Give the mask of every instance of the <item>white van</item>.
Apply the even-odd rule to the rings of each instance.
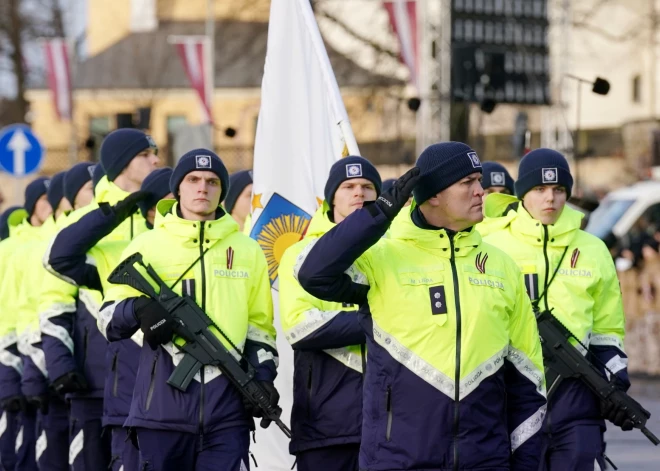
[[[660,228],[660,181],[643,181],[628,187],[613,191],[607,195],[595,211],[591,213],[585,230],[604,240],[612,235],[619,239],[625,236],[642,215],[646,215],[651,223]]]

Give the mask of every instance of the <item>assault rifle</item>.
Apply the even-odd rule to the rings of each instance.
[[[218,328],[204,311],[190,297],[178,295],[162,281],[151,265],[145,265],[141,254],[135,253],[119,264],[107,279],[112,283],[128,285],[155,300],[172,316],[176,323],[175,333],[187,343],[177,348],[186,353],[167,381],[168,384],[184,392],[198,371],[205,365],[216,366],[248,401],[262,411],[263,418],[273,422],[291,439],[291,432],[281,419],[282,408],[270,405],[268,394],[255,379],[255,369],[245,356],[236,348],[228,337]],[[228,350],[211,329],[212,326],[233,347],[233,351]],[[158,287],[158,292],[143,274],[136,267],[136,263],[144,268],[151,279]]]
[[[626,411],[626,416],[654,445],[658,445],[660,440],[645,426],[651,414],[625,392],[618,387],[616,375],[612,374],[609,381],[605,379],[599,369],[580,353],[578,349],[569,342],[570,337],[580,342],[550,311],[537,312],[535,313],[541,340],[544,362],[546,368],[546,379],[549,385],[548,396],[554,391],[563,378],[578,378],[602,400],[608,400],[618,408]]]

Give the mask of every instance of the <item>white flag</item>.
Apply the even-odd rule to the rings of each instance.
[[[267,257],[271,282],[276,291],[279,261],[286,248],[300,240],[313,214],[322,202],[325,183],[332,164],[345,155],[360,155],[319,30],[308,0],[272,0],[270,14],[266,61],[262,87],[261,104],[255,143],[252,227],[250,235],[259,242]],[[289,444],[283,433],[274,425],[267,430],[257,428],[257,443],[250,446],[260,466],[269,471],[289,471],[295,459],[289,453]],[[293,391],[293,353],[285,338],[280,325],[277,293],[274,291],[275,323],[278,333],[277,345],[281,360],[275,385],[280,393],[284,422],[289,425]]]

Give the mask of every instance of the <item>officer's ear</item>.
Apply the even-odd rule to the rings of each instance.
[[[427,205],[434,208],[441,206],[440,192],[430,198],[421,205],[422,206]]]

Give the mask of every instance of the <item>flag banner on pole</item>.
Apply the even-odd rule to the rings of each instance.
[[[54,107],[59,120],[70,120],[72,117],[72,92],[69,55],[66,39],[61,38],[44,41],[48,85],[52,95]]]
[[[275,325],[278,333],[277,344],[280,360],[276,386],[281,395],[284,422],[289,423],[293,398],[293,352],[282,331],[279,317],[277,283],[279,262],[285,250],[302,238],[311,217],[322,202],[325,183],[332,163],[347,155],[360,155],[330,62],[313,13],[309,0],[272,0],[271,5],[266,60],[262,84],[261,103],[255,142],[251,237],[258,241],[267,258],[275,308]],[[267,430],[257,429],[257,441],[251,447],[259,465],[270,471],[290,471],[295,459],[289,453],[289,442],[279,430],[272,427]]]
[[[212,122],[212,100],[210,86],[210,75],[211,71],[207,70],[210,66],[209,55],[210,51],[209,46],[209,39],[205,36],[176,36],[173,41],[187,76],[200,101],[203,122],[208,123]]]
[[[419,72],[419,62],[417,30],[416,0],[389,0],[382,3],[388,14],[391,26],[398,40],[400,47],[400,61],[408,67],[410,74],[410,82],[419,90],[418,76]]]

